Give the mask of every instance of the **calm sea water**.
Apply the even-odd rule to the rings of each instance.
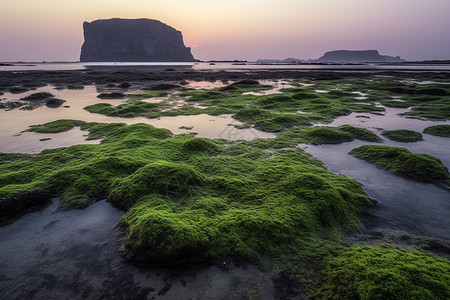
[[[97,63],[65,62],[58,62],[54,63],[11,63],[13,66],[0,66],[0,71],[15,71],[38,70],[72,70],[95,69],[153,69],[157,70],[172,69],[212,70],[238,70],[261,69],[278,69],[301,70],[317,69],[318,70],[370,70],[374,71],[381,70],[402,70],[406,71],[411,70],[436,71],[450,71],[450,64],[434,65],[416,64],[394,65],[371,64],[349,65],[318,65],[312,64],[294,65],[272,64],[239,63],[221,62],[214,63],[200,62],[196,63],[186,62],[101,62]]]

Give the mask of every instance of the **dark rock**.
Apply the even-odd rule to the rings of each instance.
[[[9,92],[13,94],[18,94],[23,93],[29,91],[29,89],[21,87],[13,87],[9,89]]]
[[[43,203],[50,200],[54,196],[46,191],[40,190],[35,190],[33,191],[21,192],[5,200],[0,203],[0,215],[14,214],[18,213],[25,208],[35,205]]]
[[[42,82],[29,82],[25,84],[23,84],[24,89],[25,88],[30,88],[35,89],[37,88],[46,86],[48,84],[46,84]]]
[[[332,63],[354,63],[377,62],[405,62],[399,56],[395,57],[384,55],[380,55],[377,50],[338,50],[327,52],[321,57],[314,62],[325,63],[329,62]]]
[[[192,55],[189,47],[185,47],[181,32],[157,20],[145,19],[117,19],[99,20],[90,23],[84,22],[83,27],[85,40],[81,50],[80,61],[85,62],[112,62],[116,61],[120,62],[125,61],[142,62],[161,61],[190,62],[195,61]]]
[[[97,96],[98,98],[103,99],[120,99],[125,97],[126,95],[124,93],[116,92],[113,92],[109,93],[102,93]]]
[[[84,86],[82,85],[72,84],[68,84],[66,87],[67,89],[72,90],[83,90],[84,88]]]
[[[7,101],[9,102],[4,102],[0,103],[0,109],[9,109],[7,110],[18,108],[24,105],[25,105],[25,103],[18,101]]]
[[[172,286],[172,284],[168,283],[166,283],[162,289],[158,292],[158,296],[162,296],[166,294],[170,289]]]
[[[241,85],[258,85],[260,84],[259,81],[250,79],[245,79],[233,83],[221,88],[220,90],[225,91],[229,90],[233,90],[236,89],[236,86]]]
[[[143,90],[150,90],[154,91],[161,90],[171,90],[175,89],[180,88],[180,86],[173,84],[165,83],[161,83],[163,84],[158,84],[148,87],[144,87]]]
[[[67,101],[56,98],[51,98],[46,101],[46,106],[50,108],[55,108],[59,107],[65,102]]]
[[[40,101],[48,99],[54,97],[54,95],[48,92],[40,92],[38,93],[34,93],[28,96],[21,98],[21,100],[30,101]]]
[[[118,84],[118,88],[125,89],[127,89],[131,87],[131,84],[127,82],[125,82],[123,83],[119,85]]]

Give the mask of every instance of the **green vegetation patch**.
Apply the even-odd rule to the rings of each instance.
[[[107,198],[110,202],[126,211],[119,224],[126,232],[127,258],[152,263],[163,263],[203,259],[211,260],[228,257],[256,260],[265,255],[278,255],[288,248],[306,244],[319,238],[319,233],[354,230],[358,224],[357,215],[372,204],[356,181],[328,172],[319,161],[299,149],[282,150],[274,152],[263,151],[244,142],[229,143],[183,135],[172,136],[169,131],[142,124],[131,125],[86,123],[81,125],[83,129],[88,130],[91,138],[105,137],[99,145],[81,145],[44,151],[34,156],[4,155],[0,168],[0,214],[8,214],[2,203],[22,193],[37,190],[59,196],[63,207],[84,207],[98,199]]]
[[[147,91],[145,92],[127,95],[132,99],[137,100],[147,99],[157,97],[165,97],[169,95],[166,91]]]
[[[92,113],[96,113],[105,115],[110,116],[118,117],[129,118],[140,116],[151,118],[155,118],[161,116],[159,105],[158,103],[150,103],[142,101],[134,100],[127,103],[116,106],[106,103],[99,103],[85,107],[84,109]]]
[[[86,124],[86,122],[77,120],[63,119],[55,121],[44,124],[39,125],[35,125],[31,126],[29,129],[25,130],[29,132],[46,133],[57,133],[67,131],[77,126],[80,126]]]
[[[355,245],[344,249],[336,256],[329,256],[324,260],[325,266],[319,289],[313,293],[311,298],[319,299],[450,299],[450,265],[449,261],[426,253],[413,250],[403,250],[390,245],[367,246]]]
[[[436,125],[432,126],[425,128],[423,132],[429,134],[444,137],[450,137],[450,125]]]
[[[234,118],[248,123],[261,130],[271,132],[279,132],[295,126],[309,125],[320,122],[327,123],[339,116],[347,115],[353,112],[375,112],[384,111],[384,107],[378,107],[373,103],[362,103],[354,98],[355,94],[348,91],[335,91],[325,94],[317,93],[310,89],[298,88],[283,89],[280,95],[258,95],[244,94],[248,92],[256,92],[271,89],[272,86],[262,85],[253,80],[244,80],[232,84],[226,87],[213,90],[197,90],[174,93],[165,101],[158,103],[147,103],[139,100],[151,97],[160,96],[165,91],[154,91],[130,95],[131,100],[124,104],[117,106],[101,103],[85,107],[89,112],[118,117],[132,117],[141,116],[151,118],[163,116],[169,116],[207,114],[211,115],[232,114]],[[177,100],[186,101],[188,105],[176,106]],[[202,105],[198,108],[192,104]]]
[[[385,101],[380,101],[380,105],[381,104],[384,106],[392,108],[407,108],[411,106],[411,105],[402,101],[388,100],[383,100]]]
[[[403,148],[373,145],[364,145],[354,149],[349,153],[359,158],[363,159],[391,172],[398,175],[419,181],[426,182],[449,183],[450,181],[449,170],[444,166],[440,160],[432,156],[425,154],[415,154]]]
[[[349,125],[344,125],[337,127],[328,127],[324,126],[320,127],[294,127],[281,134],[275,138],[271,139],[256,139],[247,143],[251,145],[263,149],[271,149],[269,148],[277,149],[296,146],[300,143],[309,143],[317,145],[324,144],[334,144],[352,141],[356,139],[372,142],[382,142],[382,139],[372,132],[366,129],[354,127]]]
[[[411,142],[415,142],[423,140],[423,137],[421,133],[410,130],[400,129],[402,130],[383,131],[382,134],[384,136],[391,140],[399,142],[406,142],[404,143]]]

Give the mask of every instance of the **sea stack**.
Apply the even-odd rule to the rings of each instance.
[[[147,19],[115,19],[99,20],[83,23],[84,37],[84,44],[82,45],[80,59],[81,62],[167,62],[171,61],[176,62],[191,62],[196,61],[191,53],[191,49],[185,46],[181,32],[157,20]]]

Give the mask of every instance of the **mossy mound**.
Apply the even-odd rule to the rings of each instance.
[[[80,126],[84,124],[86,124],[86,122],[77,120],[63,119],[55,121],[44,124],[38,125],[34,125],[29,128],[30,129],[25,130],[31,132],[44,133],[57,133],[67,131],[71,129],[76,126]]]
[[[127,96],[123,93],[119,92],[111,92],[109,93],[100,93],[97,97],[101,99],[121,99],[126,97]]]
[[[354,127],[349,125],[344,125],[337,127],[294,127],[281,134],[277,137],[272,139],[256,139],[247,143],[251,145],[263,149],[271,149],[269,148],[278,149],[288,147],[294,147],[301,143],[309,143],[317,145],[324,144],[333,144],[353,141],[353,140],[357,139],[372,142],[382,142],[382,139],[380,138],[374,133],[366,129]]]
[[[395,174],[422,182],[429,182],[446,183],[450,182],[449,170],[444,166],[440,160],[432,156],[425,154],[415,154],[403,148],[385,146],[369,145],[364,145],[351,151],[350,154],[374,164]]]
[[[101,103],[85,107],[86,111],[117,117],[133,117],[140,116],[150,118],[154,118],[162,116],[172,116],[206,114],[212,115],[233,114],[234,118],[252,125],[257,129],[270,132],[279,132],[295,126],[310,125],[317,122],[326,123],[339,116],[347,115],[353,112],[371,112],[384,111],[383,107],[378,107],[373,103],[362,103],[355,99],[353,93],[346,91],[335,91],[328,94],[320,94],[308,89],[293,88],[283,89],[281,95],[251,95],[246,92],[256,92],[270,89],[274,87],[260,84],[253,80],[244,80],[232,84],[226,87],[208,91],[198,90],[181,92],[176,94],[162,91],[155,91],[130,95],[130,99],[127,103],[117,106]],[[156,103],[149,103],[138,100],[162,95],[167,95],[167,101]],[[175,106],[177,100],[185,101],[189,105]],[[202,106],[201,108],[191,104],[194,102]]]
[[[450,137],[450,125],[436,125],[432,126],[425,128],[423,132],[429,134],[444,137]]]
[[[130,208],[142,195],[146,195],[154,193],[161,194],[167,197],[183,195],[190,192],[196,186],[201,184],[204,180],[203,176],[190,166],[185,164],[165,161],[155,161],[140,168],[128,177],[117,179],[113,182],[108,198],[115,205],[122,208]]]
[[[379,103],[382,104],[384,106],[392,108],[407,108],[411,106],[411,105],[402,101],[386,100],[382,101]]]
[[[415,142],[423,140],[423,137],[421,133],[410,130],[402,129],[400,130],[384,131],[383,130],[382,135],[393,141],[408,143],[409,142]]]
[[[142,101],[135,100],[128,103],[116,106],[106,103],[99,103],[85,107],[84,109],[92,113],[96,113],[105,115],[110,116],[128,118],[142,116],[151,118],[155,118],[160,116],[159,104],[155,103],[149,103]]]
[[[358,225],[357,215],[372,204],[356,181],[329,172],[317,161],[299,149],[266,152],[244,142],[234,143],[197,138],[187,135],[172,136],[169,131],[142,124],[129,125],[84,123],[79,121],[68,120],[58,123],[45,124],[38,128],[56,128],[63,130],[77,124],[89,132],[90,138],[105,137],[99,145],[82,145],[44,151],[37,155],[4,155],[0,170],[0,214],[12,213],[3,203],[25,192],[38,190],[61,198],[61,204],[66,207],[84,207],[96,199],[107,198],[115,205],[127,211],[119,223],[125,231],[129,258],[152,263],[169,263],[184,260],[206,259],[211,260],[228,257],[255,260],[264,255],[278,255],[287,248],[303,245],[309,240],[319,239],[319,233],[339,230],[352,230]]]
[[[355,127],[348,125],[344,125],[336,128],[330,127],[315,127],[305,128],[303,131],[303,135],[306,141],[313,144],[332,144],[336,143],[349,142],[357,139],[374,142],[381,142],[382,140],[375,134],[368,130]]]
[[[354,245],[343,250],[336,256],[330,256],[325,259],[325,266],[319,290],[314,292],[311,298],[318,299],[437,299],[450,299],[450,265],[449,261],[426,253],[413,250],[406,251],[390,245],[366,246]]]

